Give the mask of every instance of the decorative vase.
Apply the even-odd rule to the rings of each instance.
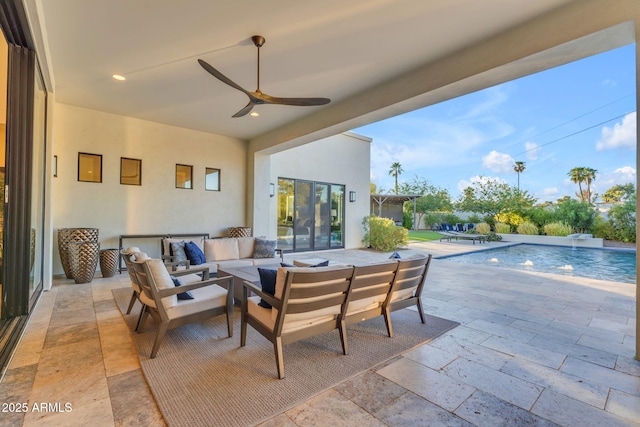
[[[100,263],[100,269],[103,277],[111,277],[115,275],[118,265],[119,255],[119,251],[116,249],[104,249],[100,251],[99,257]]]
[[[69,257],[69,263],[72,276],[76,284],[89,283],[91,282],[95,274],[99,259],[100,244],[95,242],[73,242],[68,245]]]
[[[69,244],[76,242],[92,242],[97,243],[99,231],[97,228],[62,228],[58,230],[58,246],[61,263],[66,276],[69,280],[73,278],[70,266],[69,251]]]
[[[227,231],[228,238],[229,237],[251,237],[252,233],[252,228],[250,227],[229,227]]]

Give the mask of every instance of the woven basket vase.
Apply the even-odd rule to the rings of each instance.
[[[99,231],[97,228],[62,228],[58,230],[58,246],[61,263],[66,276],[69,280],[73,278],[70,266],[69,255],[69,244],[76,242],[92,242],[97,243]]]
[[[99,259],[100,244],[95,242],[73,242],[69,244],[69,260],[71,272],[74,280],[76,284],[89,283],[93,280]]]

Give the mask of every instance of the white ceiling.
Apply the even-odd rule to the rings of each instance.
[[[334,0],[312,1],[288,0],[41,0],[39,14],[45,29],[53,75],[56,101],[142,119],[250,140],[322,109],[327,109],[424,65],[480,42],[573,0]],[[200,67],[195,59],[202,58],[245,89],[253,91],[256,85],[256,49],[249,38],[255,34],[263,35],[267,41],[261,52],[261,90],[269,95],[284,97],[329,97],[333,103],[318,107],[300,107],[269,105],[255,107],[261,117],[232,118],[248,101],[245,95],[215,79]],[[111,78],[112,73],[124,75],[128,80],[120,83]]]

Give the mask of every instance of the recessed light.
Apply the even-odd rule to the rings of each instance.
[[[258,117],[259,115],[259,113],[255,111],[253,112],[252,113],[251,111],[250,116],[254,117]]]
[[[119,81],[123,81],[127,79],[124,76],[116,74],[115,74],[111,76],[113,77],[112,78]]]

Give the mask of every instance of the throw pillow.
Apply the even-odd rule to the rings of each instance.
[[[310,266],[312,267],[322,267],[329,266],[329,262],[327,259],[326,261],[319,263],[315,265]]]
[[[178,301],[179,300],[190,300],[194,299],[194,297],[190,291],[189,291],[177,294]],[[176,288],[177,287],[182,286],[184,283],[179,279],[177,277],[171,276],[171,278]]]
[[[174,259],[175,262],[187,261],[187,257],[185,251],[185,244],[184,240],[179,242],[172,242],[171,245],[171,255],[173,255]]]
[[[255,242],[253,258],[271,258],[275,257],[275,250],[277,242],[276,240],[268,240],[259,238],[255,238]]]
[[[282,268],[283,267],[288,268],[293,267],[297,267],[294,265],[282,262],[281,264],[280,262]]]
[[[184,250],[187,258],[190,262],[191,265],[199,265],[205,263],[206,261],[204,253],[200,249],[192,240],[184,245]]]
[[[277,270],[269,269],[258,268],[262,290],[266,293],[273,296],[275,293]],[[262,299],[261,300],[258,305],[265,308],[271,309],[273,307],[271,305]]]

